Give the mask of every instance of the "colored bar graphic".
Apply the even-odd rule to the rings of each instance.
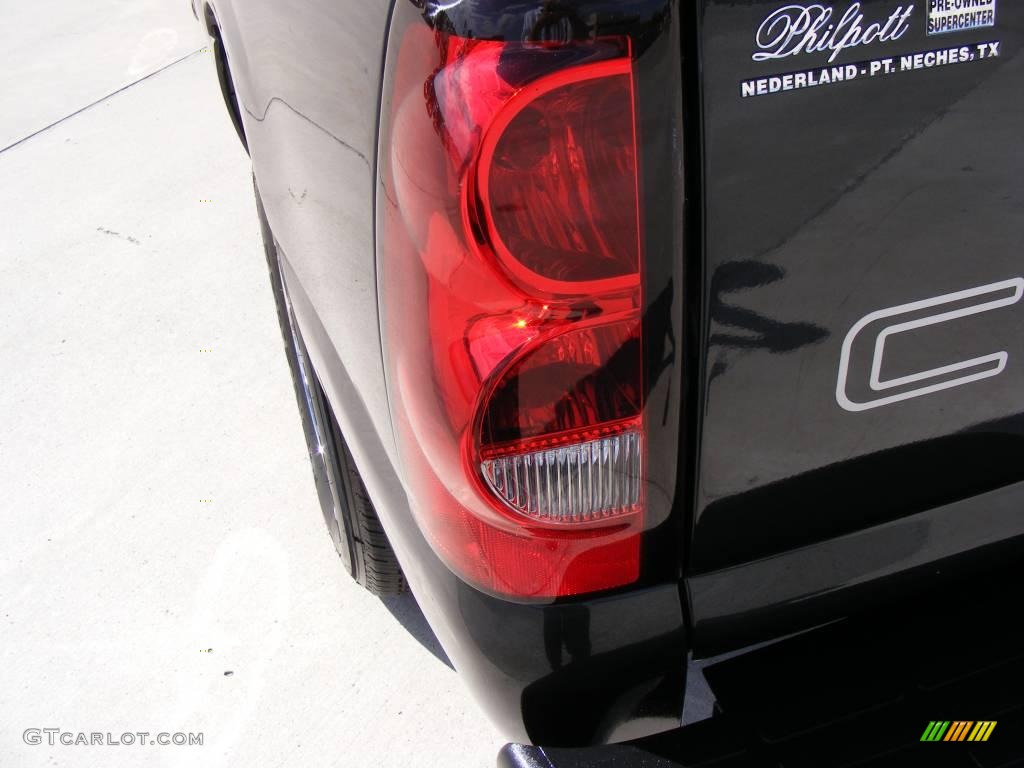
[[[971,741],[988,741],[996,725],[996,721],[982,721],[978,723],[977,734],[972,734]]]
[[[920,741],[940,741],[950,725],[949,721],[931,721],[922,736]]]
[[[971,721],[955,721],[944,741],[950,741],[954,742],[959,741],[963,741],[966,737],[973,722]]]
[[[930,721],[920,739],[923,742],[935,742],[939,741],[954,742],[962,742],[966,741],[977,742],[988,741],[998,721]]]

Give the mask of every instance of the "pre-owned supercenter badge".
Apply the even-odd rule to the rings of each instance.
[[[928,0],[927,35],[934,35],[994,26],[996,13],[996,0]]]

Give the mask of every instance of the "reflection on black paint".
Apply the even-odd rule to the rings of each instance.
[[[566,42],[576,39],[585,39],[587,35],[587,25],[581,20],[573,9],[562,7],[557,3],[546,2],[542,7],[529,10],[524,14],[523,39],[534,41]]]
[[[594,39],[604,35],[630,34],[634,42],[634,54],[639,56],[652,44],[662,40],[670,25],[672,5],[664,0],[632,0],[627,5],[620,0],[465,0],[458,2],[447,0],[407,0],[435,30],[464,37],[498,40],[560,41]]]
[[[672,370],[677,354],[677,345],[672,319],[674,288],[673,280],[669,280],[668,284],[650,303],[644,314],[645,362],[644,391],[644,402],[647,403],[651,392],[663,372]],[[670,401],[668,394],[672,387],[667,387],[664,401],[659,409],[661,414],[660,422],[667,425]]]
[[[792,323],[777,321],[753,311],[726,303],[722,296],[746,289],[765,286],[782,279],[786,274],[779,266],[753,261],[737,261],[724,264],[716,270],[711,280],[711,297],[710,312],[712,321],[724,326],[750,332],[745,334],[716,333],[710,336],[711,344],[741,348],[764,348],[774,353],[784,353],[793,351],[803,346],[821,341],[829,335],[826,330],[811,323]]]
[[[699,532],[707,546],[694,552],[693,567],[697,570],[713,570],[751,561],[886,522],[900,516],[918,512],[1003,487],[1019,479],[1019,457],[1024,447],[1024,417],[1016,416],[930,440],[880,451],[805,472],[717,500],[708,505],[698,522]],[[769,515],[750,515],[750,509],[771,510]],[[743,540],[737,540],[734,532],[744,530]],[[827,509],[827,514],[811,514],[811,510]],[[899,487],[899,496],[890,492]]]
[[[709,310],[710,318],[716,329],[723,327],[731,331],[714,330],[709,339],[709,345],[719,347],[719,356],[710,367],[710,381],[726,371],[728,364],[723,348],[740,350],[763,349],[776,354],[788,353],[807,345],[818,343],[829,336],[829,332],[820,326],[805,322],[783,322],[725,301],[724,297],[743,290],[766,286],[782,279],[786,272],[776,265],[746,260],[723,263],[711,276]]]
[[[553,671],[563,668],[563,653],[568,654],[570,662],[587,660],[591,653],[589,608],[584,605],[567,605],[563,611],[544,613],[543,630],[545,653]]]
[[[532,742],[551,746],[605,743],[613,736],[612,724],[623,720],[627,711],[633,715],[662,721],[664,730],[677,724],[682,705],[677,693],[685,688],[686,665],[682,632],[665,634],[612,650],[592,648],[592,639],[601,645],[603,617],[594,618],[587,606],[565,604],[556,612],[544,613],[544,641],[551,672],[526,686],[522,692],[522,709],[535,715],[526,725]],[[581,717],[581,701],[603,713],[599,718]],[[679,702],[677,710],[666,709],[665,702]]]

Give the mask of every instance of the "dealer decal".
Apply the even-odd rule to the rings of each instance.
[[[741,96],[745,98],[884,76],[905,72],[960,64],[999,57],[1001,44],[997,41],[959,45],[838,65],[832,64],[845,51],[900,41],[912,27],[915,4],[901,4],[894,9],[871,17],[866,15],[860,2],[853,2],[842,12],[824,4],[790,4],[774,10],[764,19],[754,35],[755,50],[751,57],[757,63],[817,54],[827,54],[827,65],[753,78],[740,83]],[[933,35],[994,26],[996,0],[925,0],[927,7],[927,33]]]
[[[881,58],[847,65],[818,68],[741,81],[741,94],[744,98],[845,82],[857,79],[880,77],[898,73],[965,63],[981,59],[998,58],[1002,44],[998,41],[920,52],[894,57]]]
[[[755,40],[758,51],[753,54],[752,59],[758,62],[812,53],[831,52],[828,61],[832,62],[846,49],[902,39],[909,28],[909,20],[915,6],[899,6],[888,18],[870,23],[866,21],[859,2],[855,2],[840,17],[832,7],[818,4],[785,6],[770,14],[758,29]]]
[[[927,0],[928,6],[927,35],[934,35],[995,26],[996,0]]]

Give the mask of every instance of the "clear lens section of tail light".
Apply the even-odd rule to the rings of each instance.
[[[630,430],[620,434],[580,443],[483,460],[481,467],[486,482],[491,491],[515,512],[545,522],[574,524],[585,523],[638,512],[640,497],[642,436],[638,430]]]

